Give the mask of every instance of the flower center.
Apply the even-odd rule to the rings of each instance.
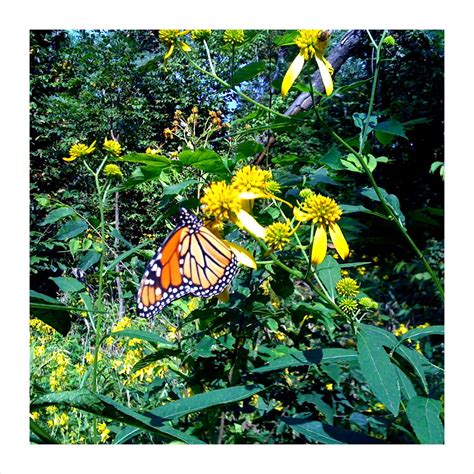
[[[327,225],[334,223],[339,220],[343,212],[333,199],[320,195],[310,194],[312,195],[307,196],[301,207],[303,211],[310,215],[314,223],[317,223]]]
[[[203,207],[204,214],[208,217],[212,217],[218,221],[229,220],[231,216],[236,214],[240,211],[241,207],[238,190],[234,187],[225,183],[225,181],[212,183],[205,191],[205,195],[200,200]]]
[[[295,39],[295,44],[299,47],[301,52],[306,60],[316,56],[318,52],[318,54],[322,54],[326,48],[328,43],[329,37],[329,33],[324,30],[299,30],[299,36]]]

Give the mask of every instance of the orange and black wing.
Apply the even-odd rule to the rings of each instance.
[[[148,265],[143,276],[137,298],[137,307],[139,316],[150,318],[160,311],[171,302],[188,294],[209,298],[222,292],[231,282],[237,271],[237,262],[232,252],[222,241],[203,226],[201,220],[185,209],[180,209],[178,220],[179,226],[167,238]]]

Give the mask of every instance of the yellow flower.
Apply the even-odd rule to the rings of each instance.
[[[239,45],[243,43],[245,41],[245,37],[244,30],[225,30],[223,37],[224,42],[233,46]]]
[[[415,349],[418,353],[423,354],[421,349],[421,345],[419,341],[418,340],[415,344]]]
[[[327,383],[325,386],[326,390],[331,391],[333,391],[333,384],[331,383]]]
[[[96,140],[89,146],[81,143],[73,145],[70,149],[69,152],[70,157],[64,157],[63,160],[67,162],[69,162],[73,161],[79,157],[81,157],[92,153],[95,149]]]
[[[247,165],[238,171],[232,179],[233,186],[239,191],[240,195],[239,197],[246,200],[258,198],[272,198],[274,193],[279,191],[279,184],[273,180],[271,171],[261,169],[256,166]]]
[[[408,328],[404,325],[406,324],[401,323],[398,328],[398,329],[393,330],[393,334],[396,336],[400,336],[408,332]]]
[[[176,29],[172,30],[159,30],[159,38],[168,48],[165,54],[163,63],[165,66],[167,61],[173,53],[175,46],[178,46],[182,51],[187,52],[191,50],[190,46],[180,39],[183,36],[188,34],[191,30],[185,30],[181,31]]]
[[[132,321],[130,317],[124,316],[113,326],[112,331],[112,332],[116,332],[124,330],[132,326]]]
[[[343,312],[350,315],[353,314],[357,311],[358,307],[357,301],[351,298],[343,298],[339,303],[339,305]]]
[[[120,156],[121,152],[121,146],[119,142],[115,140],[104,140],[104,142],[103,147],[106,152],[112,155],[117,157]]]
[[[327,230],[339,255],[344,259],[349,255],[349,247],[339,226],[336,222],[341,218],[342,211],[334,200],[319,194],[311,193],[306,195],[304,201],[299,206],[294,208],[294,215],[297,220],[302,222],[309,221],[317,225],[316,233],[313,241],[311,259],[312,264],[320,264],[325,258],[327,251]]]
[[[106,176],[123,178],[123,175],[121,170],[120,167],[114,164],[107,164],[104,168],[104,173]]]
[[[277,340],[281,342],[282,341],[284,341],[286,336],[285,335],[285,334],[279,331],[277,331],[274,335]]]
[[[416,328],[420,328],[421,329],[426,328],[430,326],[430,323],[423,323],[425,324],[417,325]]]
[[[92,364],[94,360],[94,356],[91,352],[87,352],[85,355],[85,360],[87,364]]]
[[[38,420],[40,416],[39,412],[35,411],[31,413],[30,416],[34,421],[37,421]]]
[[[277,222],[268,226],[266,230],[265,241],[267,242],[271,249],[277,250],[281,250],[288,244],[290,237],[293,233],[291,226],[289,221],[283,223]]]
[[[106,423],[98,423],[97,426],[97,430],[101,437],[101,442],[104,443],[109,439],[110,435],[110,430],[107,428]]]
[[[354,297],[358,295],[359,289],[359,285],[354,279],[350,278],[343,278],[336,283],[336,290],[339,295],[347,297]]]
[[[329,38],[329,32],[322,30],[299,30],[299,35],[294,42],[301,50],[290,66],[283,79],[281,92],[284,97],[286,95],[301,72],[305,62],[313,58],[315,59],[318,66],[326,93],[329,97],[333,90],[333,84],[331,76],[333,69],[329,62],[324,58],[323,54],[328,44]]]
[[[255,394],[250,397],[250,405],[257,407],[258,405],[259,395],[257,394]]]
[[[209,187],[205,189],[204,194],[201,199],[202,208],[203,212],[207,218],[211,218],[220,222],[230,220],[240,227],[246,230],[253,235],[262,239],[265,237],[265,230],[242,206],[241,194],[235,186],[229,185],[223,181],[211,183]]]
[[[33,353],[34,353],[34,357],[40,357],[44,355],[46,350],[45,346],[44,345],[40,345],[35,347]]]
[[[282,411],[284,408],[284,406],[282,402],[280,401],[278,401],[274,407],[274,409],[278,411]]]
[[[171,129],[170,128],[166,128],[163,132],[165,139],[167,139],[168,140],[173,138],[173,133]]]
[[[364,297],[359,300],[359,304],[365,308],[368,309],[376,309],[378,308],[378,304],[370,298],[368,297]]]
[[[162,150],[158,148],[152,148],[148,147],[146,150],[146,154],[156,155],[160,155],[162,152]]]
[[[191,36],[194,41],[202,41],[206,40],[210,37],[212,33],[210,29],[205,29],[201,30],[194,30],[191,32]]]

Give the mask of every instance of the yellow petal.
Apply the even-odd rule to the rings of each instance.
[[[334,223],[329,225],[329,231],[331,239],[339,255],[344,259],[348,256],[349,252],[349,248],[344,236],[338,224]]]
[[[262,192],[244,191],[239,194],[239,198],[243,200],[249,200],[259,198],[263,198],[267,196],[267,195]]]
[[[63,160],[67,162],[71,162],[75,160],[78,157],[76,156],[72,156],[68,157],[63,157]]]
[[[282,83],[282,87],[281,92],[282,96],[286,96],[289,90],[292,86],[295,81],[298,77],[304,65],[304,61],[305,61],[304,57],[300,52],[296,57],[290,66],[285,75]]]
[[[180,41],[182,42],[179,42],[179,44],[181,48],[184,52],[187,52],[191,51],[191,47],[184,42]]]
[[[317,265],[321,263],[324,259],[326,255],[327,249],[327,236],[326,231],[323,225],[318,225],[315,236],[313,242],[311,257],[311,262]]]
[[[331,75],[327,66],[325,62],[322,58],[317,55],[315,56],[321,76],[322,81],[324,85],[327,96],[331,95],[333,91],[333,83]]]
[[[165,62],[172,54],[174,50],[174,44],[171,44],[169,48],[164,57]]]
[[[296,220],[303,222],[305,222],[311,219],[312,218],[311,216],[300,209],[296,207],[293,208],[293,213]]]
[[[247,231],[252,235],[258,238],[263,239],[265,238],[265,228],[260,225],[255,219],[255,218],[246,211],[242,209],[237,213],[237,219],[234,219],[234,221],[238,226],[243,228]]]
[[[238,262],[250,268],[255,269],[257,268],[257,264],[254,258],[250,252],[246,249],[237,244],[230,242],[226,240],[223,240],[236,256]]]

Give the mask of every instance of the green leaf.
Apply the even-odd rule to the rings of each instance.
[[[418,439],[423,444],[444,444],[444,429],[440,419],[441,405],[440,401],[418,396],[411,399],[410,400],[407,405],[407,416],[410,423],[413,428]]]
[[[46,225],[51,224],[63,218],[71,215],[76,213],[75,212],[73,208],[67,207],[60,207],[62,208],[53,209],[55,210],[51,211],[39,225],[41,226],[45,226]]]
[[[400,342],[410,339],[416,340],[433,335],[444,335],[444,325],[434,325],[436,326],[431,326],[424,328],[415,328],[408,331],[400,337]]]
[[[330,297],[334,300],[336,296],[336,284],[341,278],[341,271],[339,263],[331,256],[327,255],[324,260],[321,264],[317,266],[317,274],[321,280],[324,286],[328,292]]]
[[[158,163],[156,164],[151,164],[147,166],[141,167],[135,169],[130,177],[123,183],[112,191],[121,191],[135,187],[146,182],[153,181],[161,178],[162,173],[164,169],[168,166],[164,163]]]
[[[260,392],[266,388],[262,385],[253,385],[243,386],[244,385],[215,390],[199,394],[172,402],[154,409],[150,413],[165,420],[171,420],[183,416],[187,414],[204,410],[211,407],[237,402]]]
[[[286,46],[294,44],[294,42],[299,33],[297,30],[290,30],[281,35],[274,38],[274,42],[276,46]]]
[[[342,155],[336,147],[332,147],[319,161],[324,164],[329,168],[333,170],[342,170],[346,168],[342,165],[341,161]]]
[[[352,431],[337,427],[321,423],[321,422],[299,417],[282,417],[282,421],[292,428],[293,431],[306,437],[308,440],[317,442],[323,444],[382,444],[380,440],[368,436],[359,432]]]
[[[395,366],[396,371],[398,376],[401,392],[406,400],[409,400],[417,395],[416,391],[412,383],[406,374],[397,366]]]
[[[32,290],[30,290],[30,315],[39,319],[50,326],[62,335],[66,336],[71,328],[71,319],[69,313],[65,305],[55,299]],[[48,305],[37,306],[34,304],[39,301],[45,301]]]
[[[30,419],[30,430],[37,438],[34,442],[37,444],[62,444],[59,441],[54,438],[47,433],[34,421]]]
[[[319,394],[315,393],[309,394],[298,394],[297,399],[298,403],[302,403],[306,402],[314,405],[317,410],[323,414],[330,425],[333,425],[334,417],[334,409],[328,404],[323,400],[323,396]]]
[[[360,325],[357,339],[358,357],[359,364],[363,375],[367,382],[372,392],[380,402],[384,404],[387,408],[394,416],[398,416],[400,401],[400,390],[395,366],[391,363],[390,358],[377,338],[372,336],[371,332],[365,330],[365,325]]]
[[[379,188],[380,191],[383,197],[391,208],[400,221],[404,226],[405,222],[405,217],[401,211],[399,202],[398,197],[392,194],[388,194],[383,188]],[[373,188],[364,188],[361,192],[362,195],[372,200],[380,202],[380,200],[378,196]]]
[[[67,293],[72,293],[80,291],[85,288],[84,284],[83,284],[74,278],[68,277],[50,277],[51,280],[55,282],[55,283],[62,292]]]
[[[276,358],[270,361],[267,365],[251,370],[254,373],[261,373],[288,368],[314,364],[338,362],[340,363],[357,361],[357,352],[348,349],[326,348],[324,349],[319,349],[303,351],[292,351],[291,354]]]
[[[208,149],[200,149],[195,151],[185,150],[179,154],[179,159],[182,164],[186,166],[191,166],[197,169],[222,177],[226,177],[229,173],[220,156],[212,150]]]
[[[407,348],[403,344],[396,349],[396,353],[403,357],[407,361],[411,364],[414,369],[415,373],[419,378],[422,383],[425,393],[428,394],[428,386],[424,370],[425,372],[424,365],[429,362],[420,354],[416,350]]]
[[[366,125],[367,120],[368,122],[367,132],[370,133],[370,131],[374,130],[377,125],[377,115],[372,115],[368,118],[367,114],[363,113],[354,113],[353,115],[353,119],[355,126],[363,130]]]
[[[91,267],[99,261],[100,259],[101,254],[95,250],[89,250],[82,256],[78,264],[79,268],[85,271]]]
[[[205,335],[195,347],[194,350],[196,356],[206,358],[211,357],[213,356],[212,352],[212,348],[216,343],[215,339],[207,335]]]
[[[166,339],[154,333],[146,331],[140,330],[127,329],[125,330],[118,331],[110,333],[112,336],[121,337],[125,337],[143,340],[150,342],[154,344],[166,346],[171,347],[177,347]]]
[[[398,136],[407,139],[408,137],[406,136],[403,124],[396,120],[390,120],[386,121],[377,123],[376,128],[375,126],[375,131],[394,136]]]
[[[346,214],[347,214],[359,212],[368,212],[370,213],[371,211],[363,206],[359,205],[354,205],[340,204],[339,206],[345,215]]]
[[[162,169],[168,167],[172,164],[171,160],[163,156],[144,153],[137,153],[133,152],[135,153],[130,153],[124,156],[117,160],[118,162],[121,161],[146,164],[147,165],[151,165]]]
[[[392,349],[397,346],[399,342],[395,335],[385,329],[378,327],[361,323],[360,327],[372,340],[378,344],[386,347]]]
[[[87,230],[88,226],[85,220],[79,219],[74,219],[67,222],[61,226],[56,235],[57,240],[66,240],[70,238],[75,237]]]
[[[79,390],[51,393],[38,397],[31,404],[32,409],[44,407],[50,405],[56,405],[73,407],[97,415],[108,418],[158,434],[163,435],[168,438],[175,439],[188,443],[197,444],[202,444],[203,442],[196,438],[181,432],[165,424],[163,419],[148,412],[142,414],[116,402],[112,399],[106,396],[94,393],[85,388]]]
[[[167,186],[164,188],[163,192],[163,196],[174,196],[179,194],[191,185],[199,183],[199,181],[194,179],[189,179],[173,185]]]
[[[236,85],[241,83],[245,81],[249,81],[261,73],[266,71],[266,65],[265,61],[257,61],[249,64],[240,68],[234,72],[231,83],[232,85]]]
[[[248,140],[250,141],[246,141],[239,144],[236,149],[236,153],[242,156],[243,157],[252,157],[263,150],[264,147],[261,144],[254,141]]]

